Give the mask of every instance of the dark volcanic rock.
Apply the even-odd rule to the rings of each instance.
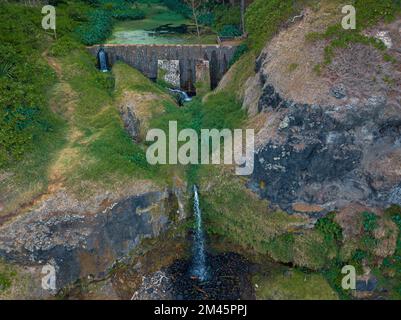
[[[263,137],[258,137],[260,142],[257,148],[255,159],[255,168],[249,187],[259,192],[261,196],[267,198],[284,209],[291,211],[296,203],[318,205],[327,210],[337,209],[353,202],[360,202],[372,206],[384,207],[393,203],[401,204],[400,188],[401,176],[401,106],[393,100],[389,102],[386,96],[373,96],[363,102],[359,100],[342,106],[325,106],[304,104],[285,99],[269,81],[269,76],[263,73],[263,68],[260,75],[261,95],[258,104],[258,112],[267,112],[269,121]],[[338,99],[345,97],[346,87],[335,88],[335,94]]]
[[[0,257],[12,262],[37,268],[49,264],[56,269],[56,287],[59,289],[81,278],[89,276],[96,278],[105,276],[116,261],[122,259],[145,238],[158,236],[162,232],[167,229],[179,206],[173,194],[167,191],[155,191],[129,196],[115,200],[109,199],[107,194],[95,197],[95,200],[79,201],[72,199],[61,190],[56,196],[46,201],[38,208],[0,227]]]
[[[207,280],[201,281],[191,276],[191,261],[185,260],[177,260],[170,266],[147,277],[144,277],[141,287],[135,293],[132,299],[145,300],[173,299],[180,300],[224,300],[255,299],[253,287],[250,278],[250,264],[246,259],[239,255],[234,253],[224,253],[217,255],[208,255],[207,260],[209,276]]]

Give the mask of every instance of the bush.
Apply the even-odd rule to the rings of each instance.
[[[53,119],[47,114],[46,92],[54,81],[55,77],[54,73],[43,59],[39,49],[46,39],[46,35],[40,27],[40,17],[35,9],[11,4],[3,4],[0,13],[0,144],[0,168],[21,159],[26,152],[32,149],[34,141],[39,141],[42,136],[51,130]]]
[[[121,8],[121,9],[114,10],[112,16],[117,19],[120,20],[140,20],[145,18],[145,14],[143,11],[135,9],[130,8],[130,9],[125,8]]]
[[[243,55],[249,51],[249,48],[247,44],[241,44],[241,45],[237,47],[235,52],[232,58],[229,63],[229,65],[230,67],[238,61]]]
[[[225,26],[230,25],[239,26],[241,18],[240,17],[240,10],[239,6],[219,5],[218,5],[213,8],[214,21],[213,26],[216,30],[217,32],[221,32],[224,27]]]
[[[293,11],[293,0],[255,0],[248,8],[246,14],[246,29],[249,34],[249,46],[257,51],[261,51],[268,40],[278,31],[281,24],[286,20],[287,20]]]
[[[383,20],[388,22],[394,19],[401,11],[401,0],[383,0],[379,2],[372,0],[356,0],[354,5],[358,14],[357,30],[344,30],[339,23],[328,27],[323,33],[315,32],[311,33],[306,36],[306,40],[311,41],[324,40],[328,40],[328,44],[325,48],[324,57],[324,64],[327,65],[331,64],[336,48],[345,48],[354,43],[358,43],[366,45],[370,45],[380,50],[385,50],[386,48],[383,42],[372,37],[365,36],[362,32],[366,28],[376,24],[380,21]]]
[[[192,12],[190,8],[184,3],[180,0],[161,0],[161,1],[165,6],[171,10],[184,16],[185,17],[192,17]]]
[[[362,213],[363,219],[363,227],[365,232],[369,233],[375,230],[377,226],[377,216],[373,213],[368,212],[364,212]]]
[[[203,25],[211,27],[214,23],[215,21],[215,17],[213,13],[211,12],[205,12],[201,14],[200,14],[198,18],[199,23]]]
[[[60,38],[59,37],[58,41],[54,42],[49,51],[50,54],[55,57],[62,57],[68,55],[72,50],[80,48],[82,45],[74,38],[70,36],[64,36]]]
[[[324,236],[326,241],[332,241],[330,240],[341,241],[342,239],[342,230],[339,224],[334,221],[335,214],[333,213],[329,213],[329,214],[322,218],[317,221],[316,225],[316,229],[321,232]]]
[[[237,37],[242,35],[241,31],[238,26],[234,25],[225,25],[221,30],[219,33],[219,36],[226,37]]]
[[[92,45],[103,42],[106,39],[111,35],[113,22],[111,13],[105,10],[97,9],[88,14],[88,23],[86,23],[77,28],[76,32],[79,38],[83,44],[88,45]]]

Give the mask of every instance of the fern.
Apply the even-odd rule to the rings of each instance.
[[[0,61],[0,78],[6,78],[13,79],[13,72],[14,66],[10,63],[4,61]]]

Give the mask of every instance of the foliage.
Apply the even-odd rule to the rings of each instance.
[[[363,219],[363,227],[365,232],[368,233],[374,231],[375,228],[376,230],[377,224],[377,220],[378,220],[377,216],[373,213],[369,212],[364,212],[362,213]]]
[[[13,77],[13,65],[10,63],[6,61],[0,61],[0,78],[5,78],[12,79]]]
[[[334,221],[335,213],[329,213],[324,217],[318,220],[316,224],[315,228],[323,234],[326,240],[331,241],[331,240],[340,241],[342,240],[342,230],[340,226]]]
[[[182,1],[180,0],[161,0],[164,5],[171,10],[180,14],[184,16],[185,17],[191,17],[192,15],[191,9]]]
[[[354,43],[358,43],[366,45],[370,45],[380,50],[385,50],[386,48],[383,42],[375,38],[364,35],[362,32],[366,28],[376,24],[382,20],[388,22],[394,19],[397,14],[401,13],[401,9],[400,0],[385,0],[378,2],[374,0],[354,0],[353,6],[355,6],[357,13],[357,24],[355,30],[344,30],[340,23],[329,26],[323,33],[318,32],[314,32],[307,35],[306,39],[310,41],[324,40],[328,40],[328,43],[325,48],[324,53],[324,65],[328,65],[331,63],[337,48],[345,48]]]
[[[86,23],[77,28],[76,32],[79,38],[83,44],[88,45],[93,45],[97,43],[101,43],[111,35],[112,31],[112,26],[113,22],[111,14],[104,10],[98,9],[97,10],[91,11],[88,15],[88,23]]]
[[[255,292],[258,299],[269,300],[273,299],[282,300],[329,300],[338,299],[337,295],[329,285],[324,277],[319,274],[311,274],[295,269],[290,269],[286,270],[279,270],[280,272],[273,270],[272,273],[269,269],[269,276],[265,277],[261,275],[258,275],[253,278],[253,282],[257,284]]]
[[[229,63],[229,65],[230,67],[236,63],[238,61],[239,61],[242,56],[249,51],[249,48],[247,44],[243,43],[237,47],[233,56]]]
[[[54,42],[51,46],[49,52],[49,54],[55,57],[62,57],[67,55],[72,51],[76,49],[80,49],[82,48],[82,44],[81,44],[73,37],[69,35],[66,35],[59,38],[58,41]]]
[[[238,5],[231,6],[229,5],[217,5],[212,8],[213,19],[213,23],[212,25],[215,30],[220,33],[224,28],[225,26],[229,26],[231,25],[237,27],[239,30],[240,20],[240,9]]]
[[[397,205],[393,205],[386,210],[385,214],[391,218],[393,222],[397,225],[398,231],[398,236],[397,240],[395,253],[390,257],[386,257],[383,261],[382,265],[375,271],[379,276],[380,281],[382,285],[389,289],[390,293],[390,297],[394,299],[401,299],[401,207]]]
[[[95,9],[87,11],[85,21],[76,29],[76,33],[81,42],[86,45],[92,45],[97,43],[101,43],[111,35],[113,26],[116,20],[139,20],[145,18],[145,13],[140,9],[132,7],[132,4],[122,0],[98,0],[93,3],[97,5]]]
[[[255,0],[248,8],[246,12],[246,29],[249,34],[249,46],[258,52],[262,50],[267,41],[278,31],[281,24],[287,19],[293,11],[293,0]]]
[[[0,294],[3,290],[4,291],[11,287],[13,280],[13,279],[16,275],[16,272],[9,267],[5,267],[2,265],[1,264],[0,273]]]
[[[0,14],[0,94],[0,168],[13,161],[18,160],[28,151],[32,149],[34,144],[52,131],[55,123],[53,118],[48,114],[45,96],[46,91],[54,80],[54,74],[44,61],[40,54],[40,46],[46,40],[46,36],[40,28],[39,18],[34,9],[10,4],[3,4]]]
[[[213,13],[211,12],[205,11],[207,12],[203,12],[199,15],[198,20],[200,24],[211,27],[214,23],[215,21],[215,17]]]
[[[241,32],[238,26],[234,25],[224,25],[222,29],[220,30],[219,35],[219,36],[224,37],[236,37],[241,36],[242,33]]]

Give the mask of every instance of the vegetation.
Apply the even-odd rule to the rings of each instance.
[[[89,10],[86,17],[86,21],[79,26],[76,31],[77,34],[82,43],[86,45],[91,45],[102,42],[110,37],[115,20],[139,20],[144,18],[145,16],[144,12],[121,0],[105,1],[95,1],[96,10]]]
[[[47,64],[42,59],[39,48],[45,39],[37,26],[41,18],[30,9],[16,5],[3,5],[0,15],[1,20],[0,29],[0,93],[0,168],[13,161],[21,159],[24,153],[32,149],[44,138],[56,129],[57,120],[48,111],[46,107],[46,92],[51,85],[55,78],[54,74]],[[9,19],[10,15],[16,19]]]
[[[334,300],[338,299],[338,295],[330,286],[322,275],[316,274],[310,274],[304,273],[298,270],[287,270],[280,272],[274,272],[270,277],[265,277],[258,275],[252,279],[256,287],[255,291],[258,299],[269,300]]]
[[[386,210],[386,214],[396,225],[398,230],[398,234],[395,251],[393,255],[389,257],[384,258],[382,264],[374,270],[375,275],[378,277],[380,284],[389,289],[390,293],[390,298],[399,300],[401,297],[401,207],[394,205]]]
[[[17,275],[17,273],[11,265],[5,264],[0,258],[0,296],[2,295],[1,294],[12,286],[12,283],[14,279]]]
[[[4,207],[2,213],[6,214],[15,210],[46,192],[51,184],[62,182],[66,186],[80,194],[86,194],[93,189],[87,187],[96,184],[104,186],[123,183],[132,177],[153,179],[165,183],[158,176],[168,179],[168,175],[156,174],[159,169],[155,167],[148,167],[143,146],[133,144],[131,139],[123,128],[116,103],[115,78],[122,77],[122,72],[114,75],[100,73],[95,66],[95,60],[77,40],[73,34],[90,8],[85,3],[75,2],[73,7],[62,3],[58,8],[58,40],[53,39],[40,28],[41,15],[36,13],[38,8],[9,3],[2,5],[0,31],[0,60],[2,64],[0,80],[0,192]],[[162,92],[147,79],[130,68],[131,72],[125,82],[130,83],[139,91]],[[80,14],[81,7],[85,14]],[[10,20],[10,15],[16,18]]]
[[[310,41],[324,40],[328,40],[329,42],[325,48],[323,65],[328,65],[331,63],[337,48],[344,48],[353,43],[358,43],[366,45],[371,45],[380,50],[385,50],[386,48],[383,42],[375,38],[364,35],[362,31],[369,27],[374,25],[381,21],[389,22],[395,19],[396,15],[401,13],[401,0],[384,0],[379,2],[372,0],[354,0],[352,4],[354,5],[357,12],[357,22],[355,30],[344,30],[340,22],[330,26],[322,33],[317,32],[308,34],[306,39]]]
[[[265,45],[267,40],[269,40],[279,29],[281,24],[289,18],[294,11],[293,2],[292,0],[272,0],[268,1],[264,0],[255,0],[249,7],[246,12],[246,29],[249,34],[248,44],[253,49],[259,53]]]

